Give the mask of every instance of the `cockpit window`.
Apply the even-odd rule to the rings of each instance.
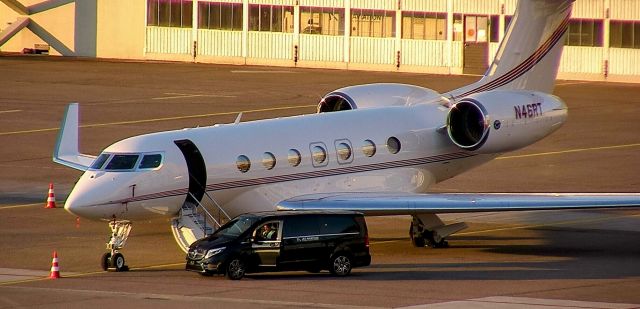
[[[102,168],[108,159],[110,155],[110,154],[103,153],[95,160],[91,166],[92,169],[98,169],[98,170]]]
[[[139,155],[114,155],[110,162],[106,165],[106,170],[129,170],[135,168],[135,165],[138,160]]]
[[[138,168],[141,169],[149,169],[156,168],[160,166],[162,162],[162,155],[160,154],[147,154],[149,155],[144,155],[142,159]]]

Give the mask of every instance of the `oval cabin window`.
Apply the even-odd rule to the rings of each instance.
[[[238,156],[236,164],[239,171],[244,173],[248,171],[249,171],[251,165],[250,161],[248,157],[244,155],[239,155],[241,156]]]
[[[368,157],[372,157],[376,152],[376,147],[374,143],[370,140],[365,140],[362,147],[362,151],[364,155]]]
[[[299,151],[295,149],[290,149],[288,153],[288,161],[290,165],[294,167],[298,166],[301,162],[301,155]]]
[[[276,161],[275,157],[272,153],[268,152],[266,152],[263,154],[262,165],[268,170],[269,170],[273,169],[276,163]]]
[[[327,156],[325,149],[319,146],[314,146],[312,152],[312,156],[314,161],[319,164],[323,163],[326,160]]]
[[[336,146],[338,157],[339,155],[339,159],[343,161],[348,161],[351,157],[352,153],[351,149],[349,145],[345,143],[340,143]]]
[[[401,147],[400,141],[395,137],[389,137],[387,141],[387,147],[390,153],[395,154],[396,154],[400,151]]]

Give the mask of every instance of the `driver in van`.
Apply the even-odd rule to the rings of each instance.
[[[271,226],[271,224],[264,224],[260,234],[263,240],[275,240],[277,236],[277,229]]]

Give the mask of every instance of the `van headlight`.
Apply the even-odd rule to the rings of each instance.
[[[221,248],[217,248],[208,250],[204,258],[209,258],[220,253],[224,251],[226,247],[219,247]]]

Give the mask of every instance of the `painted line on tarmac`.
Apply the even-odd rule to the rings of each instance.
[[[298,72],[283,70],[232,70],[231,73],[251,74],[297,74]]]
[[[216,116],[233,115],[241,113],[245,114],[250,113],[258,113],[262,112],[284,110],[309,108],[318,106],[315,104],[313,105],[289,106],[269,108],[240,111],[226,112],[202,114],[170,117],[136,120],[94,124],[82,125],[78,126],[81,128],[87,128],[102,127],[120,125],[125,125],[145,123],[177,120],[212,117]],[[58,128],[45,128],[41,129],[38,129],[8,132],[0,132],[0,136],[33,133],[57,131],[60,129]]]
[[[178,263],[164,264],[154,265],[135,267],[129,269],[133,271],[139,270],[168,268],[173,267],[186,265],[183,261],[182,263]],[[86,276],[107,273],[109,272],[101,270],[99,271],[82,272],[66,273],[61,273],[61,279],[68,278],[82,277]],[[47,276],[45,277],[41,277],[19,280],[0,282],[0,286],[5,286],[39,281],[52,280]]]
[[[44,207],[46,205],[46,201],[45,201],[41,203],[23,204],[19,205],[16,205],[0,206],[0,210],[10,209],[19,208],[23,208],[37,206],[39,205]],[[64,203],[64,201],[56,201],[56,203]]]
[[[4,111],[0,111],[0,114],[4,114],[11,113],[21,112],[23,110],[6,110]]]
[[[177,99],[190,98],[203,97],[224,98],[235,98],[238,96],[230,95],[219,95],[199,94],[182,94],[176,93],[171,96],[159,97],[150,98],[152,99],[150,100],[160,100]],[[168,94],[169,96],[169,93],[165,93]]]
[[[459,236],[471,235],[501,231],[524,229],[534,228],[555,226],[562,225],[572,225],[584,223],[602,222],[611,220],[627,218],[640,217],[640,214],[633,215],[614,216],[603,218],[563,221],[541,224],[536,224],[522,225],[510,227],[492,229],[468,232],[456,233],[453,235],[461,235]]]
[[[576,85],[591,84],[595,82],[587,81],[568,81],[566,82],[558,82],[554,85],[557,86],[563,86]]]
[[[74,289],[43,287],[7,287],[14,290],[40,291],[51,292],[57,294],[66,293],[91,295],[110,298],[112,299],[125,297],[130,299],[175,301],[192,303],[195,302],[200,302],[210,305],[208,306],[224,303],[222,307],[233,307],[233,304],[254,304],[263,307],[275,307],[279,308],[290,307],[296,308],[301,307],[332,308],[386,308],[384,307],[378,307],[351,305],[331,304],[323,303],[268,300],[234,298],[210,296],[172,294],[140,293],[117,291],[96,290]]]
[[[557,299],[548,299],[521,297],[499,296],[490,296],[481,298],[456,300],[438,303],[434,303],[411,306],[397,308],[399,309],[414,309],[437,308],[441,309],[460,308],[501,308],[505,309],[516,308],[544,309],[545,308],[581,308],[585,309],[590,308],[594,309],[599,308],[620,309],[639,308],[637,304],[593,302]]]
[[[379,241],[373,241],[369,243],[373,245],[375,244],[376,245],[380,244],[396,242],[400,241],[404,241],[404,239],[402,240],[395,240]]]
[[[474,235],[493,232],[514,230],[534,228],[555,226],[562,225],[572,225],[576,224],[585,223],[601,222],[618,219],[640,217],[640,214],[634,214],[636,215],[631,215],[613,216],[605,218],[589,219],[575,220],[567,221],[563,221],[541,224],[536,224],[522,225],[500,228],[466,232],[462,232],[453,234],[452,236],[459,236]],[[392,240],[376,242],[371,242],[372,245],[395,242],[406,241],[404,240]]]
[[[640,143],[634,143],[632,144],[614,145],[608,146],[596,147],[584,148],[572,149],[560,151],[547,152],[530,154],[510,156],[499,157],[495,160],[510,159],[515,159],[533,157],[542,156],[563,154],[572,153],[592,151],[606,150],[626,148],[639,147]]]

